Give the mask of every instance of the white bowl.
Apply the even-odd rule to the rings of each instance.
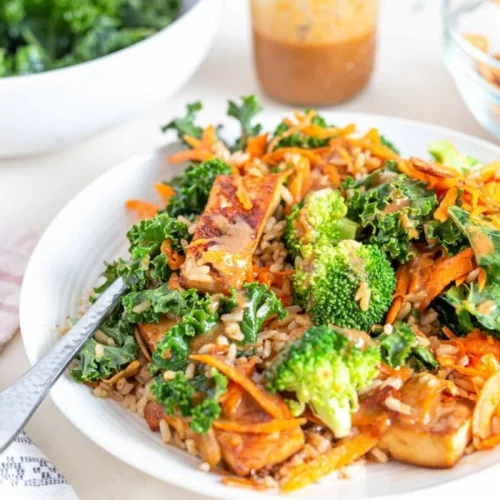
[[[64,325],[67,315],[75,315],[81,307],[81,299],[88,295],[103,268],[103,262],[112,260],[127,247],[125,235],[132,221],[124,212],[123,205],[128,198],[155,199],[153,184],[177,174],[181,168],[171,166],[166,159],[174,150],[170,147],[130,159],[107,172],[87,187],[62,210],[45,232],[32,256],[25,275],[21,296],[20,315],[22,336],[28,357],[32,364],[36,363],[59,338],[57,325]],[[155,477],[203,495],[230,500],[259,500],[285,498],[273,491],[260,493],[222,485],[219,476],[199,471],[199,462],[187,453],[173,447],[164,447],[158,433],[151,432],[144,420],[124,409],[116,402],[93,397],[88,386],[76,383],[65,373],[50,392],[54,402],[72,423],[96,443],[123,461]],[[392,494],[399,500],[406,493],[455,480],[480,471],[500,462],[500,447],[488,452],[483,452],[465,457],[457,466],[449,470],[432,470],[414,467],[395,462],[371,465],[349,480],[338,480],[332,475],[305,489],[290,495],[290,499],[314,500],[382,498]],[[429,142],[448,138],[459,149],[487,163],[500,159],[500,147],[450,130],[425,124],[387,117],[349,113],[324,113],[328,122],[340,124],[356,123],[361,131],[376,127],[400,148],[404,155],[424,156]],[[275,115],[262,118],[266,130],[273,128],[281,118]],[[215,117],[211,123],[220,123],[220,117]]]
[[[119,124],[133,115],[174,94],[191,76],[206,56],[215,32],[221,7],[221,0],[185,0],[182,15],[170,25],[147,39],[117,52],[89,62],[66,68],[32,75],[0,78],[0,157],[22,156],[56,149]]]

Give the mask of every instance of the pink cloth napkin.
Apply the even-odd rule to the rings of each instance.
[[[23,276],[28,260],[37,240],[36,234],[32,232],[10,228],[0,230],[0,349],[10,340],[19,327],[19,304],[20,290]]]

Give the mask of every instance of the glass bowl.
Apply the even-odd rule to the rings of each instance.
[[[481,124],[491,133],[500,138],[500,0],[443,0],[442,6],[444,39],[444,54],[445,64],[453,77],[460,93],[466,104],[477,120]]]

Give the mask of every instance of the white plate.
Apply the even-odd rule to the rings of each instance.
[[[58,325],[64,324],[66,316],[75,314],[82,306],[82,300],[97,281],[105,260],[110,261],[126,248],[125,234],[132,221],[124,214],[123,203],[130,198],[154,199],[153,183],[167,178],[179,171],[168,164],[167,157],[170,147],[134,158],[112,169],[88,186],[63,209],[44,234],[31,258],[23,283],[20,312],[23,340],[31,363],[37,362],[58,339]],[[88,387],[78,384],[65,375],[56,384],[51,394],[56,405],[88,437],[121,460],[157,478],[204,495],[235,500],[279,497],[276,492],[256,493],[248,490],[223,486],[218,476],[198,471],[196,460],[188,454],[162,444],[159,435],[151,432],[144,421],[112,401],[93,397]],[[480,471],[500,461],[500,449],[467,457],[451,470],[436,471],[407,466],[395,462],[387,465],[370,465],[350,481],[326,478],[319,483],[290,496],[296,498],[332,499],[374,498],[426,488]],[[374,115],[335,113],[324,113],[329,122],[339,124],[356,123],[361,131],[375,126],[401,149],[404,155],[426,155],[426,145],[433,140],[450,139],[458,149],[487,162],[500,159],[500,148],[481,140],[445,129],[425,124]],[[267,115],[262,119],[266,126],[275,126],[280,117]]]

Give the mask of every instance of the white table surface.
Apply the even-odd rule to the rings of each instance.
[[[42,231],[66,202],[92,180],[123,159],[158,146],[165,141],[158,126],[182,110],[185,102],[201,99],[209,110],[224,112],[227,98],[252,93],[260,94],[253,71],[251,52],[248,8],[246,0],[226,0],[226,5],[218,34],[208,58],[185,88],[174,97],[119,128],[59,152],[35,157],[0,162],[0,226],[18,224]],[[383,114],[420,120],[442,125],[493,141],[492,137],[477,124],[463,103],[441,61],[439,0],[383,0],[377,67],[370,87],[354,100],[343,105],[339,109]],[[165,484],[129,467],[99,448],[84,436],[47,399],[27,426],[27,432],[55,464],[61,469],[82,499],[192,499],[200,497]],[[496,488],[495,475],[500,474],[500,466],[450,485],[441,486],[425,493],[428,500],[453,495],[458,499],[481,491]],[[0,354],[0,390],[30,367],[18,334]],[[287,110],[262,98],[268,109]],[[416,493],[405,498],[418,498]]]

